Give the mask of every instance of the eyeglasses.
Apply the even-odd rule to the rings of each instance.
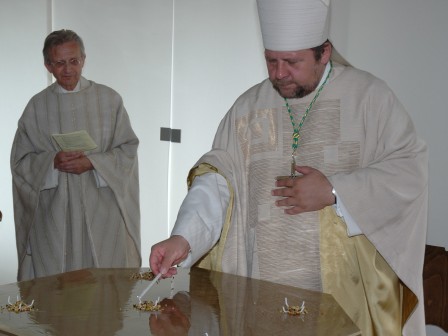
[[[75,66],[79,66],[81,64],[82,60],[77,58],[73,58],[67,61],[63,60],[62,60],[54,62],[50,62],[51,65],[59,69],[61,69],[67,65]]]

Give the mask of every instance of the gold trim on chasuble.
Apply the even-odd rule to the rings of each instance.
[[[402,327],[417,303],[416,296],[405,286],[401,282],[395,273],[369,240],[363,235],[348,237],[344,221],[335,212],[332,206],[319,210],[321,230],[321,266],[323,291],[332,294],[345,311],[361,330],[362,335],[402,335]]]

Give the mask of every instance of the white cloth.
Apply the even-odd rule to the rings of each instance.
[[[330,22],[330,5],[329,0],[325,1],[319,0],[257,0],[259,18],[263,42],[265,49],[276,51],[294,51],[312,48],[320,45],[328,39]]]
[[[205,174],[196,178],[181,206],[176,222],[182,225],[176,224],[172,231],[171,235],[179,235],[184,237],[189,243],[192,248],[188,258],[181,263],[182,267],[191,267],[195,262],[215,245],[219,238],[221,233],[222,227],[229,202],[229,191],[226,180],[220,174]]]

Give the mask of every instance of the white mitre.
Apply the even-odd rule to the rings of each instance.
[[[276,51],[294,51],[312,48],[321,45],[328,39],[330,22],[330,5],[329,0],[257,0],[258,11],[263,42],[265,49]]]
[[[312,48],[319,46],[329,39],[330,17],[330,0],[257,0],[258,12],[263,43],[265,49],[275,51],[294,51]],[[332,59],[340,63],[349,64],[333,47]]]

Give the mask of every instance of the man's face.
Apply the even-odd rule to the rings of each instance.
[[[76,86],[81,76],[83,66],[85,57],[82,56],[80,48],[77,42],[71,41],[51,48],[49,53],[51,64],[45,64],[47,69],[56,79],[58,84],[68,91],[72,91]]]
[[[270,81],[281,96],[285,98],[300,98],[305,96],[312,92],[317,86],[325,69],[325,65],[322,60],[316,61],[313,50],[308,49],[296,51],[277,51],[265,50],[265,57]]]

